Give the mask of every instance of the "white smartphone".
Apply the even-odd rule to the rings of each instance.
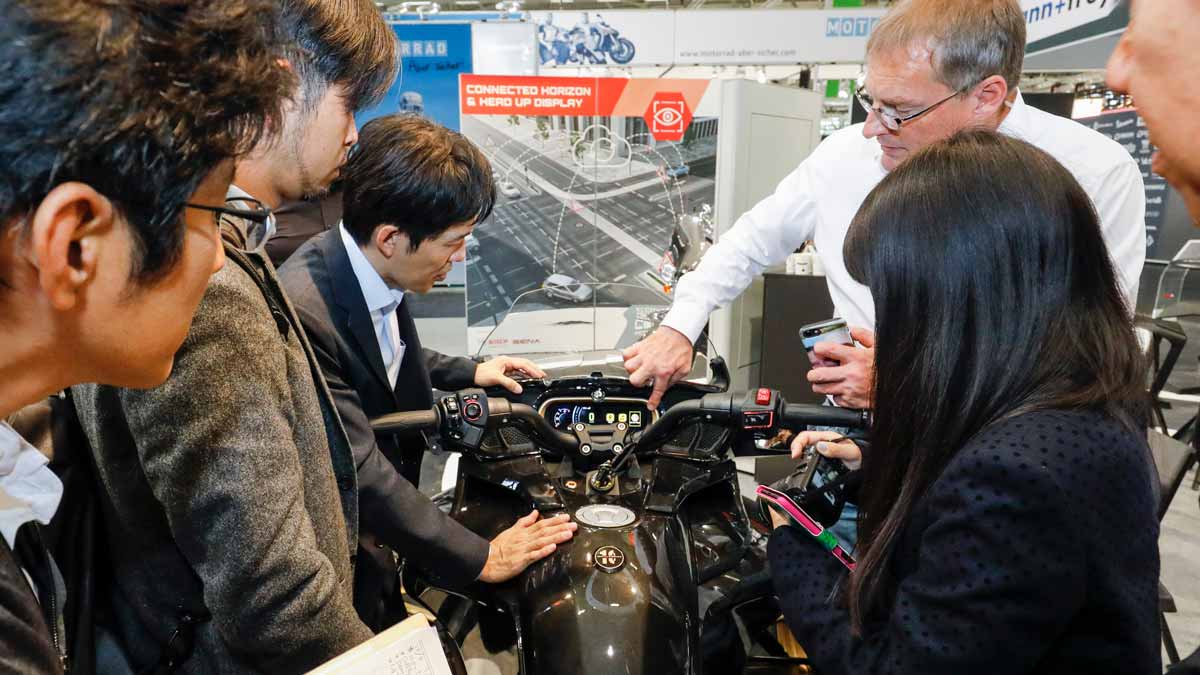
[[[815,367],[837,367],[838,362],[820,358],[813,351],[814,346],[820,342],[832,342],[853,347],[854,343],[845,320],[840,318],[835,318],[828,320],[803,326],[799,330],[802,341],[811,363]]]

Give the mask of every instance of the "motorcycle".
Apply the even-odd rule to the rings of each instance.
[[[538,25],[539,56],[543,65],[553,63],[560,66],[569,63],[588,65],[601,65],[610,62],[624,66],[632,61],[636,52],[635,45],[629,40],[620,36],[617,30],[602,20],[582,23],[564,31],[548,21]]]
[[[658,410],[647,409],[647,391],[630,385],[618,354],[604,348],[539,362],[544,370],[576,373],[525,382],[520,396],[501,390],[470,389],[442,396],[431,410],[389,415],[372,422],[378,433],[423,431],[432,445],[461,451],[450,514],[480,536],[491,539],[534,508],[547,517],[566,512],[579,526],[574,538],[506,584],[443,588],[432,577],[421,583],[446,595],[436,614],[446,630],[460,645],[473,629],[492,653],[515,646],[522,675],[626,673],[630,675],[772,673],[804,673],[805,659],[789,656],[772,631],[781,618],[767,571],[765,544],[771,526],[746,508],[731,451],[749,439],[772,438],[779,429],[823,425],[864,428],[868,421],[861,411],[787,403],[778,392],[762,389],[742,395],[728,392],[729,373],[720,357],[711,359],[709,382],[684,381],[670,388]],[[649,289],[624,290],[598,286],[593,308],[562,308],[541,297],[510,313],[484,345],[511,349],[515,341],[536,340],[526,349],[557,353],[573,339],[637,338],[655,328],[644,320],[663,303],[630,304],[630,294],[650,293]]]
[[[633,42],[620,36],[618,31],[600,18],[588,26],[594,51],[606,54],[615,64],[624,65],[629,63],[633,60],[636,51]]]

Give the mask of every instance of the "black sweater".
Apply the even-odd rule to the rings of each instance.
[[[898,541],[890,568],[898,585],[892,604],[869,620],[860,639],[851,637],[848,611],[834,597],[835,586],[845,582],[845,569],[805,533],[786,527],[776,529],[768,548],[775,585],[788,624],[822,675],[847,673],[966,674],[1161,674],[1157,596],[1159,569],[1156,477],[1145,439],[1101,415],[1054,411],[1022,414],[986,429],[960,451],[920,501]]]

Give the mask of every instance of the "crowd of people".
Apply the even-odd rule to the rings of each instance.
[[[397,45],[375,4],[366,0],[0,0],[0,420],[51,397],[74,414],[86,445],[94,515],[103,524],[96,592],[105,610],[84,641],[67,615],[78,574],[60,574],[42,531],[69,496],[41,450],[0,422],[0,672],[62,673],[83,662],[104,673],[304,673],[363,642],[406,616],[398,571],[406,560],[446,587],[506,581],[570,542],[578,526],[567,516],[531,512],[489,542],[448,517],[416,488],[425,444],[419,437],[374,435],[369,419],[391,412],[429,408],[433,389],[500,386],[520,394],[519,376],[544,376],[536,363],[508,356],[481,363],[423,348],[404,293],[425,293],[465,256],[466,239],[490,214],[497,198],[489,160],[466,137],[416,116],[383,116],[357,129],[353,115],[381,98],[397,75]],[[836,310],[853,328],[854,346],[820,343],[809,381],[834,404],[872,410],[869,446],[840,441],[834,432],[800,432],[792,444],[862,465],[861,486],[839,523],[859,562],[851,573],[802,531],[778,521],[768,549],[776,591],[788,625],[821,673],[1159,673],[1157,477],[1146,442],[1145,365],[1131,314],[1145,257],[1145,195],[1139,166],[1119,145],[1072,121],[1030,108],[1019,93],[1026,24],[1017,0],[901,0],[869,38],[866,81],[856,94],[869,120],[834,134],[728,231],[680,283],[662,327],[624,354],[631,383],[647,387],[651,406],[692,367],[694,344],[712,311],[736,298],[755,276],[808,240],[817,242]],[[1131,93],[1160,151],[1154,163],[1200,218],[1199,95],[1171,73],[1200,72],[1200,5],[1135,0],[1128,27],[1108,67],[1111,87]],[[340,177],[343,219],[297,248],[277,270],[265,252],[283,202],[319,197]]]

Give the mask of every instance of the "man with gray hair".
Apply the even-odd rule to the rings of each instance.
[[[823,343],[816,346],[816,357],[839,364],[834,367],[813,367],[808,376],[815,392],[831,396],[839,406],[870,408],[874,361],[874,305],[868,289],[851,278],[842,261],[842,247],[848,226],[867,194],[909,155],[964,128],[981,127],[1021,138],[1048,152],[1068,168],[1090,195],[1101,218],[1103,233],[1132,310],[1145,257],[1144,188],[1139,166],[1120,145],[1077,123],[1028,107],[1018,91],[1025,46],[1025,20],[1017,0],[902,0],[880,21],[868,43],[866,80],[856,97],[869,112],[867,122],[833,133],[766,198],[741,217],[704,257],[697,269],[680,279],[671,310],[654,334],[625,351],[625,366],[634,385],[654,384],[650,404],[656,407],[667,387],[689,373],[695,341],[713,310],[734,300],[764,268],[782,261],[805,241],[813,240],[827,273],[827,282],[837,313],[849,323],[859,348]],[[937,252],[931,251],[930,264],[937,264]]]

